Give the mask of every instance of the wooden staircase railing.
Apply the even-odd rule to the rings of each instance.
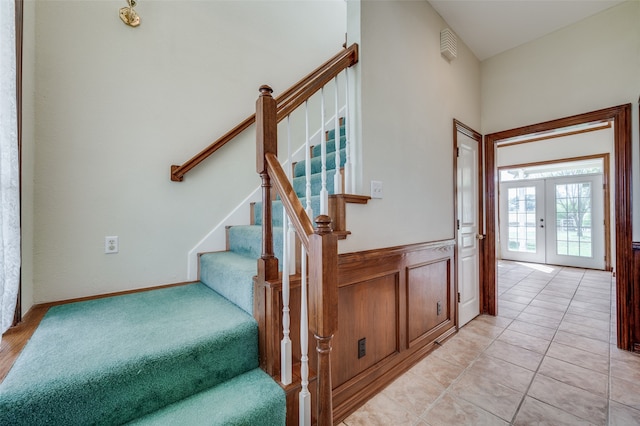
[[[330,217],[322,214],[315,218],[316,226],[315,230],[307,213],[292,186],[277,157],[278,137],[277,124],[305,102],[341,72],[357,62],[357,45],[354,44],[314,73],[298,88],[277,99],[272,98],[272,88],[262,85],[256,105],[256,126],[257,160],[256,169],[262,180],[262,255],[258,262],[258,272],[255,281],[256,289],[265,288],[268,282],[279,280],[278,261],[274,254],[272,217],[272,185],[280,196],[285,210],[302,246],[300,333],[301,351],[300,375],[301,385],[300,398],[297,404],[288,404],[288,410],[298,405],[300,425],[309,425],[313,416],[319,425],[333,425],[333,419],[330,351],[332,338],[338,327],[338,293],[337,280],[338,262],[337,235],[332,232]],[[316,342],[316,390],[315,413],[311,414],[311,395],[308,389],[309,379],[309,363],[305,347],[308,332],[312,332]],[[255,306],[256,315],[274,316],[280,314]],[[275,318],[258,318],[259,324],[280,322]],[[260,363],[272,365],[276,364],[273,359],[267,360],[263,358]],[[275,357],[276,350],[260,357]]]
[[[319,90],[329,81],[346,68],[358,62],[358,44],[352,44],[317,68],[275,99],[277,103],[277,112],[278,122],[288,115],[313,94]],[[256,115],[252,114],[240,123],[190,159],[181,165],[171,165],[171,180],[179,182],[183,180],[184,175],[241,133],[256,121]]]
[[[280,373],[280,361],[289,357],[289,372],[291,368],[291,349],[288,357],[282,356],[273,340],[283,332],[282,324],[288,333],[288,313],[279,319],[280,312],[289,311],[288,300],[279,312],[273,307],[280,302],[274,302],[271,296],[263,297],[264,289],[277,287],[281,278],[273,246],[272,186],[280,196],[284,209],[302,247],[301,273],[295,276],[296,290],[300,290],[300,373],[295,375],[300,381],[296,384],[280,375],[281,383],[287,392],[287,424],[310,425],[312,420],[319,425],[333,425],[330,351],[332,339],[338,324],[338,292],[337,283],[338,251],[337,246],[338,236],[347,235],[342,228],[337,234],[332,228],[332,220],[327,214],[341,216],[339,209],[333,208],[315,218],[316,228],[312,225],[309,203],[305,211],[277,157],[278,136],[277,131],[279,123],[335,79],[335,128],[338,146],[340,141],[338,119],[338,75],[358,62],[358,44],[353,44],[330,59],[276,98],[272,97],[272,89],[262,85],[256,107],[256,112],[182,165],[171,165],[171,180],[179,182],[191,170],[254,123],[256,124],[257,158],[256,169],[262,180],[262,246],[255,279],[254,314],[259,324],[260,361],[262,368],[274,377]],[[316,341],[316,358],[309,360],[305,347],[311,332]],[[360,203],[366,203],[366,197],[342,193],[334,196]],[[299,402],[291,400],[292,391],[297,385],[301,389]],[[334,225],[345,227],[344,218],[336,217]],[[348,77],[345,72],[346,90],[348,95]],[[313,378],[309,378],[310,366],[314,371]],[[309,391],[308,386],[311,381],[316,386]],[[323,146],[323,169],[326,160]],[[299,413],[295,413],[294,407],[300,408]],[[307,201],[311,198],[307,191]],[[307,145],[310,139],[307,133]]]
[[[337,237],[330,228],[331,220],[327,215],[321,215],[316,218],[317,227],[316,231],[277,158],[277,115],[276,100],[271,96],[272,90],[267,86],[262,86],[256,108],[257,171],[262,180],[263,220],[263,234],[262,255],[258,262],[258,271],[257,280],[261,282],[278,279],[278,261],[273,252],[272,216],[271,205],[272,196],[271,191],[272,183],[279,195],[301,243],[308,253],[309,275],[308,294],[309,314],[309,329],[315,336],[317,343],[318,363],[317,382],[318,388],[317,415],[318,425],[331,425],[333,420],[330,354],[332,337],[337,329]]]

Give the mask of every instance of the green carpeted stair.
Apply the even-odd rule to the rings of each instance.
[[[262,212],[261,203],[256,203],[254,210],[253,225],[232,226],[228,230],[229,251],[203,254],[200,259],[200,277],[201,281],[249,313],[253,313],[253,277],[256,273],[256,260],[261,256],[262,218]],[[312,191],[311,202],[312,210],[317,214],[320,210],[321,168],[320,157],[321,145],[317,145],[312,148],[311,169],[311,187]],[[272,214],[274,253],[278,259],[282,259],[283,218],[281,201],[277,200],[272,203]],[[329,130],[327,134],[326,148],[327,152],[327,189],[330,194],[334,192],[335,158],[336,143],[334,138],[335,130]],[[305,162],[301,161],[294,166],[293,181],[293,187],[302,203],[306,208],[306,193]],[[340,166],[345,164],[345,129],[343,125],[340,129]]]
[[[259,368],[257,323],[253,317],[253,279],[261,252],[261,208],[257,205],[253,219],[254,225],[229,227],[229,251],[203,254],[200,258],[200,282],[191,284],[56,306],[49,310],[0,387],[0,425],[269,425],[285,425],[286,405],[284,390]],[[282,206],[277,200],[273,205],[274,252],[280,259],[282,251]],[[312,161],[312,209],[319,212],[320,164],[315,157]],[[327,177],[328,190],[332,194],[336,143],[329,131]],[[305,196],[304,165],[302,161],[295,166],[294,188],[300,197]],[[343,126],[340,139],[341,165],[345,162]],[[313,148],[314,156],[320,156],[320,146]]]
[[[257,409],[269,424],[285,424],[285,397],[281,387],[258,368],[257,325],[252,317],[201,283],[187,285],[58,306],[51,308],[0,387],[0,425],[115,425],[137,420],[141,423],[163,425],[162,418],[177,415],[186,420],[208,418],[207,422],[185,422],[181,424],[251,424]],[[253,387],[261,393],[251,396],[239,395],[233,383],[245,388]],[[192,407],[198,401],[208,401],[195,412]]]

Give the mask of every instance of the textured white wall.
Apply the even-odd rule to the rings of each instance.
[[[634,241],[640,238],[640,191],[638,183],[639,168],[638,147],[638,98],[640,91],[640,1],[631,0],[535,41],[491,58],[482,62],[482,130],[486,134],[628,103],[633,103],[632,126],[634,151],[633,166],[634,181],[633,190],[634,205],[633,209]]]
[[[362,193],[369,194],[371,180],[383,181],[384,199],[370,201],[367,206],[352,205],[348,207],[347,224],[353,235],[340,244],[340,251],[345,252],[454,238],[453,137],[453,118],[457,119],[478,130],[480,126],[480,64],[468,48],[458,39],[458,58],[449,63],[440,54],[440,31],[448,26],[426,1],[362,1],[355,10],[359,9],[361,19],[349,22],[349,35],[361,43],[361,60],[359,70],[361,105]]]
[[[260,183],[255,171],[255,137],[252,130],[186,176],[182,184],[169,181],[169,167],[190,157],[253,112],[260,84],[269,83],[278,94],[342,48],[346,26],[346,7],[343,1],[141,1],[136,9],[143,21],[135,30],[124,25],[118,16],[119,3],[111,1],[36,1],[35,6],[35,27],[35,122],[27,123],[33,127],[34,169],[22,178],[33,183],[33,225],[28,224],[24,234],[33,234],[33,254],[24,257],[33,273],[33,301],[38,303],[184,281],[187,273],[187,252],[217,223]],[[103,239],[107,234],[120,236],[120,253],[108,255],[103,254]]]

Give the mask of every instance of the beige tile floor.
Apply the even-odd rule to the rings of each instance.
[[[498,268],[499,317],[480,316],[466,325],[455,335],[342,422],[340,426],[403,425],[431,426],[448,425],[640,425],[640,356],[618,350],[615,345],[615,312],[614,293],[615,281],[608,272],[500,261]]]

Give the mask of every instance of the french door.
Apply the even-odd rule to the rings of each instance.
[[[534,180],[505,182],[500,184],[500,246],[502,259],[539,263],[544,263],[598,269],[605,269],[604,210],[602,175],[590,175],[566,176]]]

